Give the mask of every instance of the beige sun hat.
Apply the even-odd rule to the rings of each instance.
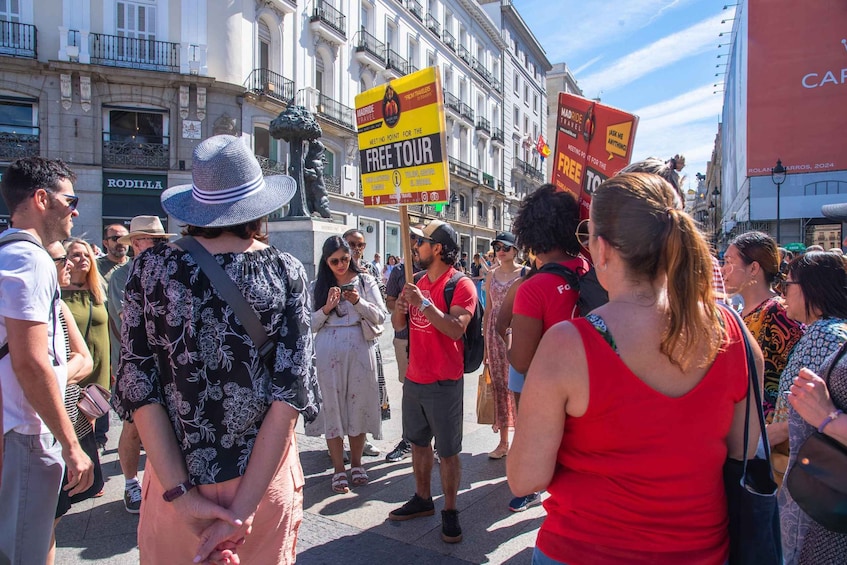
[[[179,234],[165,233],[164,228],[159,217],[155,216],[136,216],[131,221],[128,234],[118,239],[118,243],[126,245],[130,244],[133,237],[144,236],[150,237],[169,238]]]

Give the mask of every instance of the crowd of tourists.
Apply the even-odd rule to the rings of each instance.
[[[513,513],[543,502],[546,513],[531,560],[534,564],[735,563],[732,490],[725,477],[735,461],[757,461],[774,470],[773,519],[773,562],[792,564],[845,563],[847,534],[799,488],[806,444],[822,436],[845,449],[847,437],[847,268],[840,252],[813,250],[792,257],[764,232],[740,233],[718,260],[697,223],[685,212],[675,163],[651,159],[633,164],[595,189],[586,220],[573,196],[545,183],[523,200],[510,232],[497,232],[490,249],[467,256],[452,225],[439,219],[410,227],[403,256],[365,258],[365,235],[354,229],[324,240],[311,281],[294,251],[267,244],[266,217],[289,202],[298,187],[288,175],[264,176],[255,156],[239,137],[214,136],[196,145],[191,183],[165,189],[161,207],[180,224],[181,234],[166,233],[157,216],[136,216],[128,225],[107,225],[100,243],[71,236],[78,205],[74,173],[64,162],[37,157],[18,160],[5,171],[0,188],[11,215],[10,228],[0,235],[0,381],[3,433],[0,449],[0,563],[54,563],[56,523],[75,503],[103,495],[104,480],[99,458],[108,438],[110,408],[123,420],[117,445],[127,512],[140,514],[137,539],[142,563],[293,563],[303,514],[303,476],[294,428],[302,415],[307,435],[325,438],[331,471],[326,487],[336,497],[370,485],[364,456],[376,456],[391,409],[379,337],[391,330],[401,392],[402,436],[385,461],[411,460],[415,492],[386,519],[401,522],[436,514],[431,482],[436,462],[441,484],[441,539],[448,544],[464,540],[460,520],[465,375],[478,369],[468,358],[480,333],[482,364],[493,394],[491,460],[505,459]],[[142,448],[147,453],[142,480],[138,481]]]

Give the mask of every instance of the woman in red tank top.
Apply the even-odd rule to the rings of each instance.
[[[728,519],[721,468],[727,457],[742,459],[747,372],[742,333],[747,331],[715,303],[711,279],[712,263],[708,245],[691,218],[675,206],[673,188],[656,174],[621,174],[600,184],[591,202],[591,219],[582,242],[593,256],[600,283],[609,291],[609,302],[584,318],[558,324],[545,333],[526,378],[516,432],[507,465],[509,485],[516,495],[547,489],[551,496],[544,502],[548,515],[538,535],[533,564],[724,564],[728,557]],[[755,451],[759,430],[751,426],[750,457]],[[761,352],[755,352],[761,375]]]

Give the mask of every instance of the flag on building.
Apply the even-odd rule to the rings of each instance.
[[[546,158],[550,155],[551,151],[549,146],[544,139],[540,134],[537,142],[536,149],[540,155],[542,159]]]

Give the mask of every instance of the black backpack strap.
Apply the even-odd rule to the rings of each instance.
[[[455,289],[458,282],[462,277],[467,276],[463,273],[458,271],[446,282],[444,290],[444,294],[446,305],[446,313],[450,314],[449,313]]]
[[[580,288],[579,277],[578,273],[559,263],[552,262],[550,263],[546,263],[539,268],[539,272],[545,272],[557,275],[565,279],[573,290],[579,291]]]

